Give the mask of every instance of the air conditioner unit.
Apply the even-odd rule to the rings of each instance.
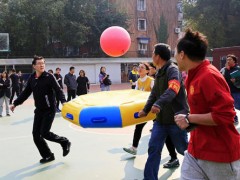
[[[175,28],[175,33],[178,34],[182,31],[181,30],[180,28]]]

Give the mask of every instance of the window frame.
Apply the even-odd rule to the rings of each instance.
[[[146,31],[147,29],[147,24],[145,23],[147,23],[146,20],[147,19],[139,18],[138,19],[138,30],[141,31]],[[141,29],[140,26],[141,25],[140,21],[144,21],[144,29]]]

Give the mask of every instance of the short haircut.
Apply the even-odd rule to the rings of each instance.
[[[171,56],[171,49],[169,45],[168,44],[160,43],[158,45],[157,43],[154,47],[154,54],[159,55],[162,59],[166,61],[170,60]]]
[[[32,62],[32,65],[36,65],[36,61],[38,60],[45,59],[41,56],[34,55]]]
[[[48,73],[52,73],[53,75],[53,71],[54,70],[50,69],[49,68]]]
[[[228,54],[227,57],[228,59],[229,57],[232,58],[235,63],[237,63],[237,57],[233,54]]]
[[[197,31],[195,31],[195,32],[190,29],[187,29],[183,38],[181,38],[177,45],[177,52],[179,53],[182,51],[188,56],[190,60],[195,61],[204,60],[207,52],[208,45],[208,41],[205,35]]]
[[[56,70],[56,71],[59,70],[61,71],[61,68],[57,67]]]
[[[75,67],[71,66],[69,70],[72,71],[70,70],[75,69]]]

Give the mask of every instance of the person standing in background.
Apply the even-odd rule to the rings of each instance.
[[[237,64],[237,57],[235,56],[236,55],[230,54],[228,55],[227,56],[227,64],[225,68],[221,70],[221,71],[227,82],[229,87],[230,87],[230,91],[232,96],[234,100],[234,105],[235,109],[236,109],[240,110],[240,77],[239,75],[233,78],[232,76],[231,78],[231,74],[235,72],[239,71],[238,73],[240,72],[240,68]],[[236,125],[239,123],[237,114],[234,118],[234,124]]]
[[[10,90],[10,78],[8,76],[7,72],[3,72],[0,77],[0,117],[2,117],[3,108],[3,104],[5,101],[6,109],[6,115],[9,116],[10,116],[9,107],[9,101],[11,93]]]
[[[10,104],[12,104],[13,99],[15,95],[15,92],[18,98],[19,94],[19,77],[16,73],[16,70],[14,69],[12,69],[10,73],[10,76],[9,76],[11,80],[12,86],[10,101]]]
[[[18,71],[19,81],[19,92],[20,94],[23,90],[24,81],[21,71]]]
[[[136,85],[136,81],[137,81],[139,77],[138,71],[137,67],[138,68],[137,64],[134,64],[133,67],[132,71],[130,72],[128,78],[131,84],[131,88],[134,89],[135,89]]]
[[[60,73],[61,71],[61,70],[58,66],[56,69],[56,73],[55,71],[54,75],[58,83],[61,88],[62,90],[63,88],[62,77]],[[61,112],[61,111],[59,107],[60,101],[58,97],[56,95],[56,112]]]
[[[84,70],[80,70],[79,75],[79,77],[77,79],[77,94],[78,96],[83,95],[88,93],[90,88],[90,84],[88,79],[85,75],[85,71]]]
[[[106,69],[105,67],[101,67],[100,70],[99,79],[101,91],[109,91],[110,89],[111,81],[109,81],[110,79],[109,80],[109,76],[110,75],[106,74]]]
[[[67,87],[67,94],[68,96],[67,101],[71,101],[70,100],[75,98],[76,96],[77,84],[76,80],[76,76],[74,75],[75,71],[75,67],[72,66],[71,68],[70,66],[69,73],[65,75],[64,79],[64,83]]]

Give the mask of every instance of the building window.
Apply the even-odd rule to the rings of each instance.
[[[137,0],[137,7],[138,11],[146,11],[146,0]]]
[[[146,19],[138,19],[138,30],[145,31],[146,31]]]
[[[138,50],[141,51],[147,51],[147,44],[143,43],[139,43],[139,47]]]

